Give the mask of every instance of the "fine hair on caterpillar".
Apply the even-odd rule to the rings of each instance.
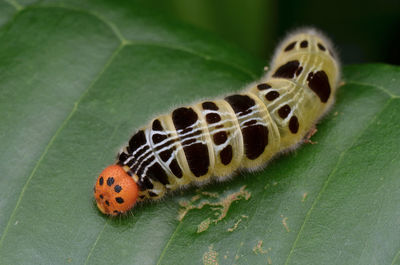
[[[332,106],[340,77],[340,65],[336,54],[330,41],[323,35],[314,29],[300,29],[289,35],[278,45],[268,70],[260,80],[246,87],[243,91],[218,98],[202,100],[190,105],[176,108],[169,113],[157,116],[135,133],[124,148],[119,152],[116,163],[106,168],[99,176],[95,184],[94,193],[97,205],[102,213],[110,215],[118,215],[129,211],[137,202],[158,200],[171,191],[194,184],[205,184],[212,180],[223,181],[240,170],[253,171],[265,166],[270,159],[283,151],[296,148],[315,124]]]

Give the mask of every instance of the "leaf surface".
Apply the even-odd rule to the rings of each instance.
[[[289,264],[400,264],[400,150],[400,67],[379,64],[347,66],[344,70],[344,84],[339,90],[335,107],[318,125],[318,132],[312,139],[316,144],[305,144],[295,151],[274,159],[265,170],[254,173],[243,172],[230,181],[179,192],[159,202],[137,207],[128,217],[113,219],[102,216],[93,203],[92,187],[98,173],[115,159],[115,154],[136,129],[157,114],[166,112],[177,106],[235,91],[258,78],[263,63],[215,38],[191,28],[180,25],[139,6],[140,2],[82,1],[33,3],[8,1],[1,3],[0,20],[0,114],[0,264]]]

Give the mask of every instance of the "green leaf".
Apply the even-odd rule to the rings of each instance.
[[[262,62],[215,38],[191,28],[169,21],[158,14],[140,7],[140,1],[99,1],[42,2],[36,5],[11,0],[0,4],[14,8],[12,16],[9,8],[1,9],[0,22],[5,21],[0,34],[0,264],[316,264],[400,264],[400,141],[400,67],[385,65],[367,65],[349,66],[344,69],[345,84],[339,90],[335,107],[318,125],[318,132],[312,139],[316,144],[305,144],[292,153],[275,158],[265,170],[254,173],[242,173],[230,181],[179,192],[161,201],[136,207],[128,217],[111,219],[100,214],[94,205],[92,190],[95,179],[104,167],[113,162],[117,151],[129,138],[134,130],[157,114],[169,111],[172,107],[234,91],[257,79],[262,70]]]

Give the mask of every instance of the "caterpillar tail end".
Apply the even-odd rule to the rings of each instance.
[[[94,195],[98,209],[104,214],[115,216],[122,214],[130,210],[135,204],[138,197],[138,186],[132,177],[119,165],[110,165],[103,170],[97,180],[94,189]]]

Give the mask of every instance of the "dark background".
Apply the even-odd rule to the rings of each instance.
[[[255,56],[265,59],[269,59],[273,52],[273,48],[285,34],[293,29],[303,26],[312,26],[320,29],[328,35],[334,42],[344,64],[374,62],[381,62],[400,65],[400,0],[362,1],[342,0],[328,1],[308,0],[304,1],[288,0],[284,1],[272,0],[160,0],[145,0],[144,4],[165,14],[208,31],[214,32],[222,38],[234,43],[249,51]]]

